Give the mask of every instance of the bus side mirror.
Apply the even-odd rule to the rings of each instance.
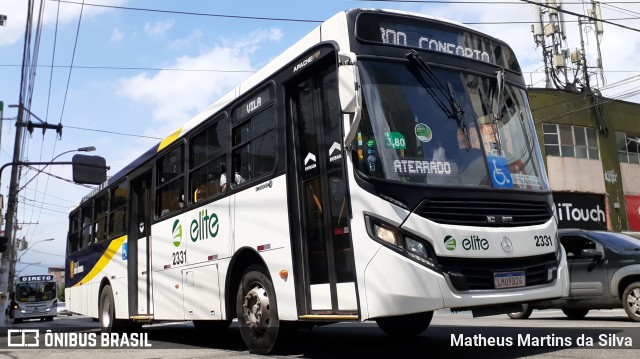
[[[359,101],[357,101],[359,83],[358,85],[356,58],[356,54],[348,52],[350,53],[341,53],[338,55],[339,63],[338,71],[339,91],[340,101],[342,112],[346,112],[351,113],[355,112]]]
[[[97,156],[93,156],[77,154],[72,157],[73,176],[73,180],[75,183],[99,185],[106,181],[106,171],[110,168],[106,165],[106,161],[103,157]]]

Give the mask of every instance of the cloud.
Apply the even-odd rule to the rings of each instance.
[[[151,37],[159,37],[163,36],[166,32],[174,26],[175,22],[173,19],[163,21],[159,21],[152,24],[148,22],[145,23],[144,28],[144,33]]]
[[[45,5],[43,22],[45,26],[65,25],[76,21],[76,24],[82,8],[83,20],[84,20],[112,11],[110,8],[95,6],[86,6],[82,7],[81,4],[56,2],[45,0],[34,0],[34,18],[37,18],[41,3]],[[6,0],[2,2],[2,14],[7,15],[8,19],[6,27],[0,28],[0,46],[11,45],[22,39],[24,35],[25,23],[27,15],[27,1]],[[126,3],[128,0],[95,0],[90,3],[97,5],[120,6]]]
[[[172,50],[177,51],[189,46],[203,37],[203,33],[199,30],[193,30],[192,33],[185,37],[170,42],[169,47]]]
[[[190,69],[195,71],[160,71],[154,74],[144,72],[132,77],[119,79],[119,94],[151,107],[156,125],[152,126],[147,135],[163,137],[172,132],[199,111],[205,108],[249,76],[251,74],[243,71],[253,71],[252,56],[263,43],[269,41],[279,41],[282,37],[282,32],[277,29],[268,29],[253,32],[244,38],[237,40],[223,40],[223,44],[212,48],[196,56],[181,56],[172,63],[163,67],[169,68]],[[196,70],[212,69],[218,71],[196,71]]]
[[[124,34],[118,29],[114,29],[110,38],[111,41],[114,42],[120,41],[124,38]]]

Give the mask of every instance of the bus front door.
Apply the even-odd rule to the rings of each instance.
[[[294,153],[289,155],[291,166],[288,171],[290,180],[295,184],[290,190],[293,211],[292,216],[292,230],[295,235],[294,250],[302,260],[298,261],[297,274],[304,280],[298,286],[299,294],[303,293],[298,310],[302,318],[306,315],[357,315],[358,306],[352,245],[350,234],[350,215],[342,141],[343,136],[342,119],[338,95],[337,73],[335,64],[328,63],[320,68],[316,67],[308,69],[306,77],[288,86],[289,112],[293,129],[289,134],[295,146]]]

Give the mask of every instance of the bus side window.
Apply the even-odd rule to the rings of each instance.
[[[93,202],[89,201],[81,207],[81,239],[79,245],[79,249],[83,249],[88,247],[92,241],[92,222]]]
[[[156,200],[157,206],[156,211],[156,215],[163,216],[181,209],[184,204],[183,188],[183,162],[182,160],[183,146],[181,145],[171,150],[157,161],[156,166],[156,174],[157,178],[156,185]]]
[[[219,194],[220,192],[220,164],[225,162],[226,158],[225,153],[229,144],[228,137],[227,117],[223,115],[202,131],[191,138],[189,145],[189,191],[191,204]]]
[[[73,253],[77,252],[80,240],[80,211],[78,210],[73,213],[70,216],[69,234],[68,247],[67,249],[68,253]]]
[[[125,233],[127,228],[126,223],[126,208],[129,192],[129,185],[126,181],[121,183],[116,187],[111,190],[110,207],[109,221],[108,223],[109,229],[108,233],[110,239]]]

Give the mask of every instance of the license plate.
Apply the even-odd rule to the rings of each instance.
[[[525,271],[518,271],[516,272],[506,272],[494,273],[494,285],[496,289],[502,288],[522,287],[526,285],[525,276]]]

